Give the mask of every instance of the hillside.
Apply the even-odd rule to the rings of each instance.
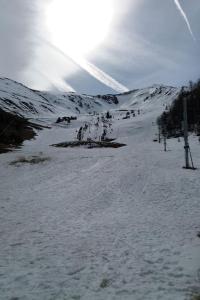
[[[57,94],[51,93],[38,91],[30,89],[23,85],[19,83],[9,79],[5,78],[0,78],[0,107],[5,110],[13,113],[14,112],[25,117],[30,118],[47,117],[64,113],[74,114],[87,113],[95,111],[99,111],[104,110],[115,105],[113,102],[115,98],[114,96],[102,96],[96,97],[71,93]]]
[[[69,100],[70,93],[58,97],[51,94],[27,90],[27,96],[37,110],[37,113],[23,108],[20,95],[17,100],[7,89],[7,97],[19,106],[14,109],[22,115],[41,120],[52,127],[39,132],[35,140],[26,141],[21,149],[0,155],[0,173],[3,174],[0,181],[1,221],[4,225],[0,231],[1,236],[0,251],[0,294],[3,299],[9,300],[13,299],[34,300],[46,299],[117,300],[153,300],[157,299],[168,300],[189,300],[192,292],[199,290],[200,253],[199,249],[200,243],[197,233],[200,229],[199,214],[200,207],[199,194],[200,172],[182,169],[184,158],[183,143],[171,138],[167,143],[167,152],[163,152],[163,145],[153,141],[157,132],[156,120],[165,107],[170,104],[180,91],[176,88],[160,86],[145,88],[110,97],[116,102],[101,96],[94,97],[81,96],[82,101],[90,99],[92,107],[87,109],[84,104],[76,113],[75,104]],[[106,129],[107,137],[127,145],[118,149],[108,148],[95,148],[84,146],[73,148],[57,148],[50,145],[67,141],[75,141],[81,127],[86,128],[83,138],[97,140]],[[195,136],[190,136],[190,142],[195,164],[199,167],[200,158],[199,143]],[[76,114],[77,119],[70,122],[55,123],[57,117]],[[42,103],[52,108],[52,112],[43,109]],[[4,109],[11,111],[11,106],[4,103]],[[112,118],[107,119],[106,114],[108,107]],[[79,96],[73,94],[77,106]],[[61,102],[64,96],[66,103]],[[95,109],[96,113],[88,114]],[[22,87],[24,95],[26,88]]]
[[[134,109],[135,106],[146,107],[153,101],[158,101],[164,103],[172,102],[180,90],[176,88],[156,85],[152,87],[135,90],[123,94],[115,95],[100,95],[94,96],[84,95],[80,95],[73,93],[65,93],[61,94],[32,90],[21,84],[6,78],[0,78],[0,108],[6,111],[18,114],[27,118],[38,118],[51,117],[62,114],[73,114],[77,115],[87,113],[99,112],[117,108],[125,108],[129,107]]]

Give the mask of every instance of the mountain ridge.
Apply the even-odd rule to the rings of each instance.
[[[139,103],[145,102],[151,99],[156,99],[164,96],[167,101],[174,99],[177,95],[180,89],[178,88],[161,85],[154,85],[150,87],[139,89],[135,89],[128,92],[117,94],[109,94],[92,96],[90,95],[74,93],[75,92],[57,93],[34,90],[29,88],[21,83],[8,78],[0,78],[0,108],[8,112],[13,113],[28,118],[48,117],[50,116],[64,114],[73,114],[77,115],[87,113],[99,112],[117,108],[131,107]]]

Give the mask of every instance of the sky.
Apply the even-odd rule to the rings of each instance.
[[[57,91],[73,91],[79,93],[93,94],[118,93],[155,84],[162,84],[174,86],[186,85],[190,80],[194,81],[200,78],[200,0],[33,0],[0,0],[0,77],[8,77],[23,83],[34,89]]]

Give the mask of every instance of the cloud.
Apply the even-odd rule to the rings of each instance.
[[[130,89],[146,85],[150,85],[158,82],[170,85],[179,85],[186,84],[190,79],[195,80],[200,74],[198,71],[199,51],[199,40],[194,43],[190,43],[190,36],[186,30],[183,30],[183,25],[182,18],[177,18],[177,11],[174,7],[174,0],[171,5],[170,1],[164,1],[154,0],[148,1],[140,0],[142,1],[132,6],[115,29],[108,43],[97,50],[96,57],[93,57],[92,61],[103,68],[105,66],[109,73],[111,69],[113,75],[118,74],[119,81],[123,81]],[[196,38],[199,31],[198,22],[198,16],[200,12],[200,3],[187,3],[187,10],[191,20],[192,19]]]
[[[14,0],[16,1],[1,0],[0,19],[0,40],[1,44],[0,55],[0,71],[2,75],[7,77],[18,78],[21,71],[29,65],[31,58],[33,54],[33,46],[31,38],[33,34],[34,26],[36,25],[35,12],[35,7],[30,1],[24,0]]]
[[[26,85],[30,86],[35,89],[46,90],[75,91],[75,89],[71,85],[66,82],[66,77],[70,76],[73,74],[77,74],[78,68],[76,64],[70,59],[66,56],[49,42],[40,35],[35,35],[35,43],[34,56],[29,67],[22,72],[21,77],[23,81]]]
[[[82,69],[89,73],[93,77],[105,85],[109,87],[113,90],[119,92],[125,92],[129,89],[123,85],[104,71],[99,68],[95,65],[87,60],[81,57],[74,56],[70,56],[64,53],[64,52],[47,40],[43,38],[39,38],[40,42],[43,46],[43,49],[40,49],[38,58],[35,67],[34,65],[34,69],[39,71],[39,66],[42,66],[43,71],[39,73],[42,75],[43,73],[43,81],[46,77],[46,85],[49,86],[50,81],[53,86],[57,83],[58,87],[64,87],[68,90],[74,91],[74,88],[66,82],[66,78],[72,76],[72,74],[78,72]],[[54,55],[56,55],[56,60],[55,65],[53,64],[52,57]],[[38,65],[38,59],[40,59],[42,51],[43,52],[41,61]],[[49,64],[50,58],[47,53],[51,53],[51,64]],[[59,65],[59,60],[63,61]],[[44,48],[46,49],[44,53]],[[56,64],[56,69],[54,68]]]
[[[144,83],[148,85],[158,82],[175,85],[184,83],[191,79],[195,80],[200,75],[198,67],[199,57],[199,24],[200,4],[198,0],[193,3],[184,2],[188,16],[180,5],[182,1],[136,0],[115,0],[115,14],[109,35],[102,44],[85,58],[70,57],[62,53],[57,49],[49,44],[49,34],[45,24],[45,11],[51,0],[36,1],[18,0],[0,0],[1,4],[0,17],[0,39],[1,43],[0,52],[0,76],[6,76],[22,82],[33,88],[42,89],[76,90],[80,92],[90,93],[90,91],[101,93],[107,92],[110,88],[120,92]],[[190,32],[190,36],[183,29],[182,18],[178,18],[174,3],[184,19]],[[192,33],[197,43],[190,43],[190,37]],[[192,19],[192,28],[188,20]]]

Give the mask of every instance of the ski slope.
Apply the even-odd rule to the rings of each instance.
[[[162,144],[152,142],[158,129],[154,125],[157,117],[176,95],[177,89],[152,87],[142,91],[136,90],[126,94],[117,96],[119,101],[118,105],[112,105],[112,136],[128,146],[119,149],[55,148],[48,145],[75,139],[78,129],[87,122],[92,125],[90,135],[94,134],[93,128],[98,116],[85,113],[78,114],[78,118],[70,124],[55,125],[55,115],[45,115],[44,122],[52,127],[39,132],[36,139],[25,143],[22,148],[14,152],[0,155],[0,192],[1,206],[0,217],[2,226],[0,230],[1,241],[0,246],[0,298],[7,300],[15,299],[32,300],[61,300],[65,299],[98,300],[157,300],[182,300],[189,299],[191,292],[199,288],[200,250],[200,241],[196,234],[200,230],[199,213],[200,208],[199,193],[200,170],[190,171],[182,168],[184,162],[183,149],[183,141],[179,142],[174,138],[167,142],[168,151],[164,153]],[[34,156],[49,158],[42,163],[32,164],[19,163],[14,165],[9,164],[22,156],[29,158]],[[199,143],[196,137],[191,136],[190,141],[195,165],[199,167],[200,158]],[[129,119],[123,119],[127,110],[141,110]]]

